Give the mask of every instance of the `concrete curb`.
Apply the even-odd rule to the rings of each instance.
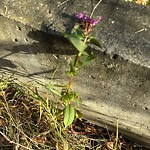
[[[150,20],[149,16],[150,10],[148,6],[143,6],[130,3],[124,3],[119,0],[111,0],[108,2],[107,0],[103,0],[103,1],[98,7],[95,12],[93,17],[95,18],[100,15],[103,16],[103,21],[98,26],[95,31],[96,36],[102,41],[103,45],[103,51],[104,51],[112,55],[119,55],[125,59],[127,59],[136,64],[150,68],[150,40],[149,42],[150,36],[150,26],[149,24]],[[36,1],[30,0],[26,1],[22,0],[18,1],[12,1],[2,0],[0,6],[0,14],[8,18],[10,18],[37,29],[46,32],[57,34],[61,34],[61,32],[70,30],[76,22],[75,13],[83,11],[88,14],[91,12],[95,4],[94,1],[88,2],[82,2],[78,0],[73,1],[69,0],[63,3],[52,0],[51,1],[47,0],[40,0]]]
[[[95,16],[103,15],[108,17],[102,24],[97,27],[96,31],[96,36],[102,39],[103,43],[103,51],[93,48],[91,49],[97,58],[91,65],[81,70],[79,74],[74,81],[73,89],[77,91],[81,94],[82,102],[82,110],[85,115],[84,117],[98,124],[108,124],[109,127],[115,127],[116,119],[117,117],[119,120],[119,131],[130,137],[143,143],[148,147],[150,147],[150,128],[149,124],[150,112],[150,105],[149,101],[150,97],[150,53],[149,49],[150,41],[150,33],[148,32],[150,28],[150,18],[147,16],[150,11],[147,7],[142,7],[135,5],[131,5],[112,0],[109,4],[105,1],[98,7],[104,9],[99,9],[95,12]],[[65,73],[66,66],[69,62],[69,58],[74,54],[74,49],[70,46],[66,40],[59,36],[61,31],[65,30],[69,30],[74,23],[74,14],[80,11],[84,5],[86,13],[90,7],[91,8],[90,4],[83,2],[75,1],[71,3],[70,1],[62,5],[58,4],[53,0],[50,4],[47,0],[36,2],[31,0],[27,2],[20,0],[19,4],[15,2],[2,1],[0,7],[0,13],[6,17],[1,16],[0,17],[1,22],[0,27],[0,70],[4,73],[10,73],[15,72],[15,77],[22,81],[36,81],[44,83],[48,83],[50,80],[55,69],[57,69],[53,82],[60,83],[68,82],[68,78]],[[48,8],[52,8],[51,10],[52,16],[44,15]],[[137,32],[142,28],[140,27],[147,29],[147,31]],[[17,20],[18,22],[5,18],[5,17]],[[105,27],[101,32],[97,32],[103,27]],[[126,14],[126,18],[120,18]],[[33,27],[30,27],[22,24],[27,24]],[[68,21],[72,22],[67,26]],[[53,18],[53,22],[49,21]],[[138,15],[141,17],[137,19]],[[25,9],[20,9],[21,7]]]

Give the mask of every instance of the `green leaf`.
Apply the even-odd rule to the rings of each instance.
[[[78,110],[76,110],[76,118],[82,118],[83,114]]]
[[[73,29],[79,29],[80,27],[80,25],[79,24],[75,24]]]
[[[72,100],[73,100],[77,101],[75,100],[77,99],[79,94],[75,92],[62,92],[62,95],[60,99],[65,102],[66,107]]]
[[[69,39],[73,45],[78,51],[82,53],[83,51],[84,53],[84,51],[87,47],[87,45],[81,40],[75,37],[71,36],[70,38],[69,36]]]
[[[64,114],[64,122],[65,128],[72,124],[72,123],[74,120],[75,115],[75,111],[72,105],[70,104],[69,104],[65,107]]]
[[[101,48],[101,45],[99,41],[93,37],[90,37],[88,40],[88,42],[93,44]]]
[[[80,105],[81,102],[79,98],[75,98],[75,99],[77,106],[81,106]]]
[[[71,33],[71,35],[80,39],[80,40],[84,40],[85,35],[84,34],[84,30],[80,28],[80,25],[78,24],[76,24],[72,30]]]
[[[84,36],[80,34],[74,33],[75,34],[71,34],[71,36],[76,38],[82,41],[84,40]]]
[[[95,56],[91,54],[87,54],[89,55],[84,55],[80,57],[77,67],[78,68],[80,68],[87,65],[91,63],[94,58],[95,60]]]
[[[75,59],[73,58],[70,62],[69,66],[70,64],[70,71],[67,71],[67,74],[70,76],[75,76],[76,74],[76,68],[74,67],[74,63]]]
[[[71,93],[65,93],[62,97],[64,100],[69,101],[73,99],[74,97],[75,96]]]
[[[63,34],[65,38],[67,38],[79,52],[82,52],[80,53],[84,52],[84,51],[87,47],[87,45],[80,39],[74,36],[74,34],[68,35],[70,34]]]

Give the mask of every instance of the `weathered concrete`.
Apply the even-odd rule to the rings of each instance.
[[[102,39],[103,45],[102,51],[95,49],[90,49],[96,54],[97,58],[91,65],[81,70],[74,82],[73,88],[81,93],[82,102],[82,110],[88,119],[99,124],[108,124],[108,126],[114,127],[116,122],[116,118],[119,118],[119,131],[127,135],[136,140],[143,142],[146,146],[150,147],[150,105],[149,101],[150,97],[150,40],[150,34],[149,30],[150,19],[149,17],[150,11],[147,7],[143,7],[116,2],[113,0],[108,3],[104,1],[98,8],[94,15],[96,16],[100,15],[104,16],[103,23],[98,26],[96,32],[97,37]],[[16,77],[19,77],[19,80],[30,81],[37,80],[35,81],[49,83],[55,69],[57,69],[53,81],[54,82],[62,83],[67,81],[67,77],[65,73],[70,56],[74,54],[74,49],[70,46],[66,40],[60,37],[60,31],[70,30],[75,21],[74,14],[84,9],[86,13],[87,11],[92,8],[90,3],[75,1],[68,1],[62,5],[57,1],[40,1],[36,2],[31,0],[26,1],[8,1],[2,0],[0,7],[0,13],[6,17],[17,20],[18,22],[1,17],[0,18],[0,36],[0,71],[10,73],[15,72]],[[137,32],[142,28],[148,29],[146,31]],[[27,24],[33,27],[25,26],[22,24]],[[37,31],[36,29],[41,30],[45,32]],[[52,34],[43,33],[47,32]]]
[[[103,15],[103,19],[102,23],[98,25],[97,29],[95,30],[97,37],[101,39],[103,43],[103,51],[107,51],[107,53],[115,54],[119,54],[120,56],[133,62],[150,68],[150,40],[149,42],[150,34],[150,16],[149,18],[150,11],[149,7],[138,5],[132,5],[132,3],[123,3],[122,0],[103,0],[96,10],[93,17],[98,17],[96,16]],[[92,0],[88,2],[84,1],[76,0],[69,0],[64,2],[63,0],[55,1],[57,0],[40,0],[36,1],[30,0],[25,1],[23,0],[12,0],[14,1],[6,0],[1,0],[0,5],[0,14],[15,20],[19,21],[24,24],[27,24],[37,29],[51,33],[59,34],[63,31],[70,30],[76,21],[75,17],[75,13],[83,11],[88,14],[91,12],[93,7],[97,1]]]

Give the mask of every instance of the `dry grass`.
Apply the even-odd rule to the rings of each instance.
[[[116,134],[100,127],[89,123],[85,120],[81,120],[77,119],[72,125],[71,128],[65,129],[63,123],[63,117],[59,108],[58,110],[58,103],[56,99],[54,104],[54,102],[48,95],[45,99],[40,96],[37,90],[32,90],[25,86],[20,86],[12,81],[5,79],[0,79],[0,140],[0,150],[27,150],[25,149],[33,150],[73,150],[109,150],[116,150],[135,149],[130,146],[129,142],[126,142],[123,137]]]

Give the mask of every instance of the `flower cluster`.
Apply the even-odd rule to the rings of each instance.
[[[83,13],[79,12],[81,13],[79,13],[75,16],[83,22],[89,23],[87,24],[92,27],[97,25],[100,21],[102,18],[102,16],[101,16],[97,19],[93,19],[89,17]]]
[[[89,18],[86,14],[79,12],[81,13],[79,13],[75,16],[80,20],[82,24],[81,23],[81,27],[84,31],[84,34],[86,38],[88,37],[88,33],[91,31],[92,27],[96,26],[100,21],[102,17],[101,15],[98,19],[92,19],[90,16]]]

